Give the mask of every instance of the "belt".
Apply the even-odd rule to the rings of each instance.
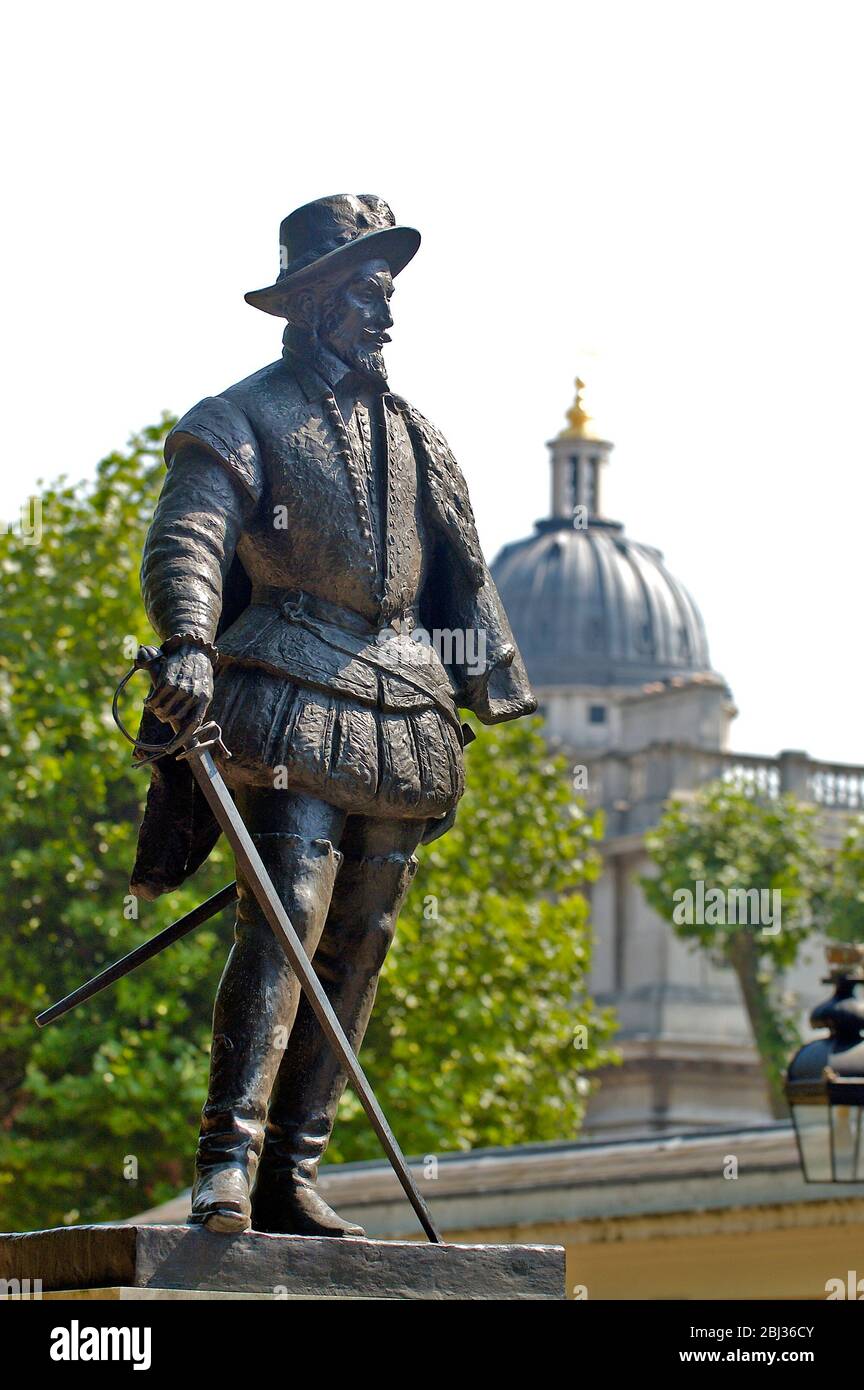
[[[253,586],[250,603],[275,607],[289,620],[298,620],[304,615],[321,622],[342,628],[346,631],[364,637],[374,637],[389,627],[398,632],[411,632],[418,626],[419,616],[416,606],[409,606],[386,622],[377,622],[368,619],[356,611],[300,589],[288,589],[275,586]]]
[[[382,674],[393,676],[430,700],[458,733],[463,746],[475,737],[471,727],[461,723],[454,703],[441,692],[433,690],[413,679],[402,670],[395,669],[384,660],[343,646],[328,633],[320,630],[319,624],[340,628],[346,633],[372,638],[389,628],[399,633],[410,633],[417,625],[418,613],[415,607],[407,608],[388,623],[373,623],[355,611],[301,590],[292,590],[271,586],[253,586],[250,603],[275,607],[285,620],[306,628],[327,645]]]

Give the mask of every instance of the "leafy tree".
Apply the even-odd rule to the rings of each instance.
[[[230,912],[41,1033],[32,1016],[228,881],[233,870],[223,842],[191,885],[152,905],[126,897],[147,774],[134,770],[109,714],[113,688],[148,629],[138,594],[138,564],[145,530],[161,484],[164,420],[100,463],[92,485],[58,483],[43,492],[41,538],[11,528],[0,535],[3,641],[0,656],[0,892],[5,909],[0,944],[0,1225],[8,1229],[121,1218],[171,1197],[189,1179],[197,1120],[205,1092],[212,999],[229,940]],[[486,732],[471,750],[471,787],[455,830],[428,849],[387,972],[364,1059],[405,1149],[423,1151],[572,1135],[579,1126],[589,1070],[606,1061],[611,1019],[595,1011],[581,980],[591,952],[586,905],[577,887],[596,874],[595,823],[570,810],[564,770],[548,758],[538,732],[523,724]],[[336,1152],[344,1158],[377,1154],[365,1122],[349,1096]]]
[[[103,461],[91,486],[53,485],[42,496],[42,532],[36,545],[13,529],[1,537],[3,644],[0,660],[0,739],[4,792],[0,805],[0,880],[6,917],[0,943],[0,1207],[5,1228],[114,1217],[146,1206],[181,1186],[187,1167],[182,1143],[201,1101],[201,1079],[207,1062],[205,1022],[223,945],[215,930],[204,931],[39,1034],[33,1015],[168,922],[229,876],[224,853],[192,887],[155,906],[128,899],[128,877],[145,786],[110,718],[111,695],[138,636],[148,633],[138,597],[137,568],[143,534],[161,481],[160,445],[167,419]]]
[[[677,935],[706,951],[716,964],[729,966],[735,971],[763,1065],[773,1114],[779,1118],[786,1114],[781,1074],[799,1037],[793,1014],[782,998],[782,974],[795,962],[802,944],[817,926],[815,910],[824,883],[825,854],[818,840],[816,810],[787,795],[764,802],[749,790],[719,780],[703,787],[688,799],[672,799],[656,829],[646,837],[646,846],[658,874],[641,880],[649,904],[670,923]],[[703,921],[686,921],[674,908],[687,900],[675,894],[694,894],[700,880],[706,896],[714,889],[780,893],[780,930],[744,924],[739,921],[716,920],[717,914],[706,910]]]
[[[817,911],[822,928],[827,935],[848,942],[864,942],[864,816],[857,816],[849,825],[839,850],[832,856],[830,868],[822,893],[817,902]]]

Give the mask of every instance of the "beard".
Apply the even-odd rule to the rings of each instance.
[[[349,367],[376,382],[387,384],[387,372],[382,350],[377,347],[346,343],[334,344],[330,347]]]
[[[351,369],[371,379],[375,383],[387,385],[387,371],[381,347],[374,343],[356,339],[345,331],[344,306],[335,294],[330,303],[325,304],[318,327],[319,341]]]

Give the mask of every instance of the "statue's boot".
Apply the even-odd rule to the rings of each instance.
[[[288,1234],[343,1237],[365,1235],[362,1227],[343,1219],[327,1205],[316,1186],[319,1164],[328,1144],[347,1077],[303,996],[270,1101],[264,1148],[253,1198],[252,1219],[255,1230]],[[397,917],[418,864],[412,855],[399,852],[370,858],[346,858],[339,873],[324,931],[313,962],[332,1006],[355,1052],[359,1051],[373,1007],[380,971],[394,934]]]
[[[189,1221],[219,1232],[232,1233],[247,1230],[251,1223],[250,1194],[263,1144],[267,1103],[296,1014],[300,991],[299,982],[247,884],[238,876],[239,901],[234,943],[221,980],[215,1004],[209,1090],[203,1113]],[[293,834],[253,834],[256,845],[291,920],[309,955],[314,953],[326,917],[341,856],[326,839],[308,840]]]

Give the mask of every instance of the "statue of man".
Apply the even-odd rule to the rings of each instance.
[[[450,827],[464,784],[462,707],[488,724],[533,712],[536,703],[479,545],[464,479],[443,438],[411,405],[390,391],[384,362],[395,277],[415,254],[421,239],[379,197],[344,195],[319,199],[293,212],[281,223],[280,272],[275,284],[245,296],[249,304],[287,321],[282,358],[189,411],[166,439],[167,476],[146,543],[142,567],[143,598],[164,658],[144,711],[143,738],[196,724],[209,710],[231,754],[223,773],[279,895],[355,1051],[362,1041],[397,917],[416,869],[416,847]],[[216,1230],[341,1236],[364,1234],[330,1209],[316,1189],[317,1167],[329,1140],[345,1077],[250,889],[239,874],[236,934],[216,998],[208,1098],[203,1110],[190,1220]],[[168,756],[155,762],[131,887],[146,899],[177,887],[206,857],[220,833],[185,763]]]

